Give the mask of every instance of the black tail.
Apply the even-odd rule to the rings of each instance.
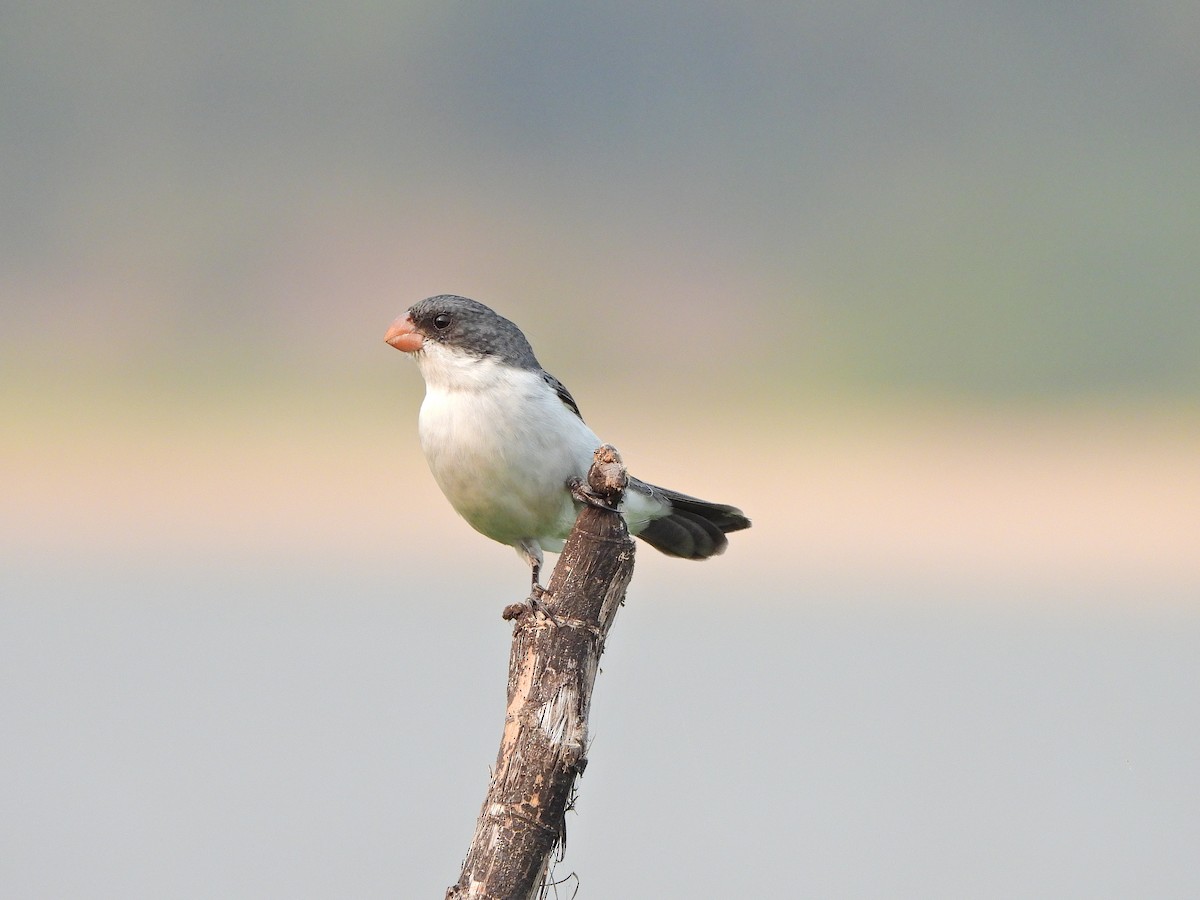
[[[670,503],[671,511],[668,515],[651,521],[637,536],[666,555],[695,560],[706,559],[723,552],[728,544],[726,533],[749,528],[752,522],[738,509],[727,505],[712,503],[638,481],[637,486],[647,490],[653,497]],[[635,480],[630,478],[632,489]]]

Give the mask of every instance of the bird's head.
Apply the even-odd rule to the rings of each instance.
[[[400,351],[417,354],[431,350],[455,352],[478,358],[492,358],[518,368],[538,368],[538,363],[527,340],[518,327],[483,304],[464,297],[452,295],[439,295],[417,302],[392,323],[385,336],[385,341]]]

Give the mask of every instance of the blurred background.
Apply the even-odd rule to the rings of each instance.
[[[1200,6],[1181,2],[1075,4],[553,4],[56,2],[0,12],[0,836],[0,894],[11,897],[437,897],[457,877],[501,732],[509,632],[498,613],[526,587],[524,564],[459,521],[431,482],[415,438],[422,386],[415,366],[381,342],[389,321],[422,296],[450,291],[478,298],[519,323],[594,426],[644,479],[743,507],[755,523],[720,560],[691,566],[644,550],[596,687],[591,758],[557,874],[583,897],[889,896],[1196,896],[1200,887],[1200,329]]]

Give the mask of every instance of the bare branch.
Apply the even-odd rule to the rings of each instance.
[[[634,547],[621,516],[615,510],[626,484],[625,470],[615,449],[606,444],[597,450],[588,478],[589,490],[603,502],[585,505],[562,552],[542,602],[551,617],[523,608],[516,617],[509,668],[507,715],[497,763],[458,882],[447,891],[446,900],[527,900],[537,893],[555,848],[565,842],[565,815],[573,796],[575,781],[587,765],[587,724],[593,686],[607,635],[633,573]]]

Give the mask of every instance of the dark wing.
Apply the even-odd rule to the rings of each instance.
[[[582,420],[582,416],[577,404],[565,386],[551,374],[543,370],[542,377],[549,386],[552,387],[559,398],[574,414]]]

